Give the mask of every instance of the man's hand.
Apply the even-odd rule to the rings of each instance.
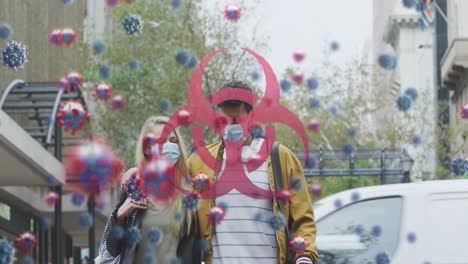
[[[137,174],[138,168],[134,167],[135,168],[131,168],[128,170],[122,175],[120,185],[122,189],[124,189],[127,182],[130,178],[132,176]]]
[[[130,198],[127,198],[125,202],[120,207],[117,212],[116,217],[119,222],[123,222],[125,218],[129,215],[136,209],[147,209],[147,203],[145,199],[142,204],[137,204],[133,202]]]

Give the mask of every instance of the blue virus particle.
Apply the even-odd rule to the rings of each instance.
[[[339,50],[340,49],[340,45],[339,42],[335,41],[333,41],[330,43],[330,47],[331,51],[335,52]]]
[[[208,241],[209,240],[204,239],[200,239],[202,240],[197,241],[197,245],[198,249],[204,252],[207,252],[209,249],[209,245],[210,245]]]
[[[93,54],[97,56],[103,54],[106,50],[106,46],[104,42],[100,40],[98,40],[93,43]]]
[[[311,77],[306,80],[306,85],[309,90],[314,90],[318,89],[319,85],[319,84],[318,80],[312,77]]]
[[[452,173],[456,176],[461,177],[465,175],[468,171],[468,160],[465,158],[461,156],[452,159],[450,166],[450,169]]]
[[[145,250],[143,258],[143,264],[152,264],[157,263],[157,260],[153,250],[151,247],[147,247]]]
[[[217,206],[221,207],[224,211],[225,212],[229,211],[228,210],[228,206],[229,207],[227,203],[223,201],[219,201],[221,202],[217,202]]]
[[[6,24],[2,24],[1,26],[0,24],[0,40],[6,40],[10,38],[12,34],[13,31],[10,25]]]
[[[163,239],[163,233],[159,228],[153,227],[147,232],[147,239],[149,243],[155,245],[159,245]]]
[[[200,205],[200,198],[198,194],[193,192],[194,193],[190,193],[184,196],[182,201],[183,203],[183,207],[188,210],[192,212],[193,212],[197,211]]]
[[[122,226],[117,224],[115,224],[112,228],[111,233],[111,237],[118,240],[122,239],[125,233],[125,232]]]
[[[74,192],[73,194],[72,192],[71,198],[70,198],[73,205],[78,207],[82,206],[86,199],[86,197],[84,195],[80,193]]]
[[[34,264],[34,260],[31,256],[28,256],[24,257],[24,258],[22,263],[25,264]]]
[[[283,230],[286,224],[286,220],[283,214],[277,213],[275,213],[270,217],[268,221],[272,228],[276,231],[278,231]]]
[[[354,234],[355,233],[358,235],[362,235],[364,233],[364,229],[362,225],[358,224],[360,225],[355,226],[354,230]]]
[[[352,127],[347,129],[347,133],[348,137],[353,138],[355,138],[357,135],[357,129]]]
[[[380,252],[376,255],[375,259],[375,263],[378,264],[390,264],[390,259],[389,255],[385,252]]]
[[[130,70],[138,70],[140,67],[141,66],[139,61],[134,59],[132,60],[128,63],[128,65]]]
[[[356,151],[354,145],[352,144],[346,144],[345,146],[344,144],[343,151],[345,154],[345,155],[349,156],[353,154]]]
[[[183,218],[183,212],[178,211],[178,213],[177,211],[174,215],[174,220],[177,222],[182,222]]]
[[[309,106],[314,110],[318,109],[319,107],[320,109],[320,100],[316,98],[311,98],[309,102]]]
[[[408,242],[412,244],[416,242],[416,234],[412,232],[410,232],[407,234],[407,238]]]
[[[410,109],[412,105],[412,101],[410,97],[406,95],[402,95],[398,97],[396,101],[397,108],[402,112],[408,112]]]
[[[3,64],[3,65],[7,67],[11,70],[16,71],[23,68],[25,63],[28,61],[27,58],[27,49],[25,45],[23,43],[15,41],[10,42],[12,43],[7,44],[7,45],[2,51],[2,55],[1,53]]]
[[[49,230],[51,226],[51,222],[49,218],[44,217],[39,220],[39,223],[44,230]]]
[[[64,5],[69,5],[73,4],[74,0],[60,0],[60,2]]]
[[[184,65],[184,68],[189,69],[193,69],[198,65],[198,61],[196,57],[192,56],[191,56]]]
[[[354,202],[355,202],[360,200],[360,194],[357,192],[353,192],[351,195],[351,201]]]
[[[263,127],[259,126],[255,128],[254,128],[251,133],[252,138],[263,138],[265,137],[265,133]]]
[[[329,111],[332,116],[336,116],[338,113],[338,108],[335,106],[331,106],[329,109]]]
[[[141,238],[141,233],[139,228],[135,226],[131,226],[133,227],[128,228],[125,233],[125,238],[128,244],[130,245],[134,245],[140,242]]]
[[[412,143],[414,146],[418,146],[422,144],[422,140],[421,136],[415,135],[412,139]]]
[[[382,233],[382,228],[378,225],[374,225],[371,230],[371,234],[375,237],[379,237]]]
[[[416,7],[417,2],[416,1],[418,0],[402,0],[402,5],[406,8],[411,9]]]
[[[85,229],[89,229],[93,224],[93,220],[91,214],[90,214],[87,212],[82,212],[84,213],[80,213],[78,220],[80,226]]]
[[[291,89],[291,85],[292,86],[290,81],[285,79],[280,81],[280,87],[283,92],[287,92]]]
[[[164,113],[165,113],[169,112],[172,107],[172,103],[167,99],[162,99],[160,102],[159,107],[160,105],[160,111]]]
[[[170,264],[182,264],[182,262],[180,258],[176,256],[172,256],[170,260]]]
[[[106,65],[102,65],[104,66],[101,66],[99,70],[99,74],[102,79],[107,79],[111,77],[112,73],[112,71],[110,67]]]
[[[394,70],[397,66],[397,60],[395,56],[391,54],[386,53],[379,55],[378,60],[378,62],[379,66],[386,70]]]
[[[2,239],[4,238],[0,239],[0,264],[9,264],[13,263],[15,254],[15,249],[11,243],[6,239]]]
[[[127,35],[134,36],[139,34],[142,32],[143,24],[140,16],[134,14],[130,14],[125,17],[122,23],[123,28]]]
[[[172,7],[176,9],[180,8],[183,2],[182,0],[172,0],[172,4],[171,2]]]
[[[191,56],[188,52],[184,51],[178,51],[174,56],[177,63],[181,65],[185,65],[190,58]]]
[[[301,190],[303,186],[303,182],[300,177],[296,176],[293,176],[290,181],[290,185],[294,191],[299,191]]]
[[[316,168],[317,164],[317,160],[316,160],[315,156],[311,155],[309,155],[309,157],[308,161],[306,165],[308,169],[312,169]]]
[[[415,101],[418,97],[418,92],[416,88],[412,87],[408,88],[407,88],[404,94],[408,96],[413,100],[411,101]]]
[[[338,199],[334,201],[334,204],[335,208],[341,208],[343,205],[342,201],[339,199]]]
[[[250,76],[252,80],[253,81],[255,82],[260,80],[261,77],[259,73],[257,72],[259,71],[254,71],[252,72],[251,72]]]

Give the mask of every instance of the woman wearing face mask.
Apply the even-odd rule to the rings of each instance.
[[[106,226],[99,250],[100,256],[95,263],[178,263],[173,261],[177,258],[183,263],[200,263],[200,250],[196,243],[199,239],[198,234],[198,225],[196,217],[190,212],[183,208],[183,193],[179,190],[174,198],[168,203],[157,204],[144,198],[140,200],[141,195],[131,184],[135,179],[138,169],[133,167],[122,176],[122,193],[119,203],[110,217]],[[175,168],[176,177],[182,188],[186,190],[190,190],[190,181],[186,173],[186,157],[181,136],[177,129],[171,133],[166,142],[158,142],[162,145],[162,154]],[[135,159],[138,166],[145,160],[151,159],[151,155],[159,155],[159,145],[147,146],[143,141],[151,133],[153,137],[159,138],[169,118],[160,116],[158,117],[150,117],[145,123],[141,131],[136,151]],[[115,234],[120,225],[125,231],[132,227],[140,228],[141,240],[135,245],[130,245],[125,237],[119,239]],[[154,239],[160,233],[160,239]],[[175,220],[181,217],[181,221]]]

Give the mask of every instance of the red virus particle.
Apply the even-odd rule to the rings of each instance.
[[[241,8],[233,4],[228,4],[230,5],[227,5],[224,12],[225,18],[229,21],[233,22],[237,22],[240,19],[241,15]]]
[[[303,51],[297,50],[293,52],[293,58],[295,62],[300,63],[305,59],[306,55]]]
[[[58,85],[59,89],[60,89],[66,92],[71,89],[71,85],[68,79],[64,77],[60,79]]]
[[[151,159],[143,161],[139,168],[139,172],[138,172],[145,187],[145,193],[149,199],[157,203],[169,203],[176,197],[177,193],[176,186],[180,186],[176,177],[177,174],[175,166],[171,166],[171,163],[165,157],[157,155],[159,156],[153,156]]]
[[[293,82],[297,85],[301,85],[304,81],[304,74],[301,72],[294,72],[296,73],[292,73],[290,77]]]
[[[61,46],[63,43],[63,34],[61,30],[53,30],[49,35],[49,39],[51,43],[57,46]]]
[[[123,109],[123,108],[125,105],[125,101],[122,96],[116,96],[114,97],[113,97],[112,101],[111,105],[112,103],[112,108],[115,110],[119,110]]]
[[[71,28],[67,28],[62,31],[63,41],[63,43],[68,46],[69,46],[74,43],[77,37],[77,36],[76,32],[72,29]]]
[[[69,72],[66,77],[70,84],[70,88],[73,90],[79,89],[82,85],[83,83],[83,76],[80,74],[76,72]]]
[[[70,101],[63,102],[60,107],[59,113],[56,115],[59,125],[65,127],[65,132],[69,132],[73,135],[84,127],[87,121],[89,120],[90,116],[87,112],[85,107],[83,105],[81,100],[68,100]]]
[[[310,188],[309,190],[312,195],[312,196],[317,197],[321,196],[323,192],[323,190],[321,186],[322,185],[317,184],[313,184]]]
[[[58,194],[54,192],[51,192],[47,194],[44,199],[45,203],[50,207],[56,206],[60,198]]]
[[[289,241],[289,247],[290,249],[296,256],[299,255],[303,254],[308,246],[309,246],[309,242],[307,242],[303,237],[297,236],[293,236]]]
[[[223,219],[224,219],[225,215],[226,214],[224,209],[222,207],[218,206],[213,206],[209,211],[207,215],[210,223],[215,225],[220,224]]]
[[[208,175],[207,175],[203,173],[198,173],[192,180],[192,186],[194,190],[201,192],[208,190],[211,186],[211,180]]]
[[[107,101],[112,95],[112,86],[104,82],[101,82],[96,85],[94,92],[94,96],[99,100],[103,101]]]
[[[461,109],[461,118],[464,119],[468,119],[468,103],[466,104],[464,104]]]
[[[29,252],[36,247],[37,243],[36,237],[31,233],[27,231],[22,233],[21,233],[16,240],[18,248],[20,248],[24,253],[28,253]]]
[[[316,120],[314,119],[310,121],[308,125],[309,130],[315,133],[318,133],[320,130],[320,123]]]

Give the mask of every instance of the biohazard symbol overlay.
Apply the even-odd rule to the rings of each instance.
[[[226,126],[232,124],[234,119],[214,110],[207,102],[203,92],[202,81],[204,71],[210,60],[218,54],[229,49],[225,48],[213,52],[203,59],[193,73],[188,92],[188,104],[175,112],[162,132],[161,139],[166,139],[173,129],[183,126],[192,125],[192,133],[195,149],[201,160],[215,172],[219,173],[222,167],[222,161],[217,159],[208,151],[204,137],[202,124],[207,126],[215,131],[219,136],[223,137]],[[280,191],[274,192],[257,187],[247,176],[245,172],[252,172],[259,168],[267,159],[270,154],[275,137],[275,131],[273,126],[267,126],[265,130],[265,139],[258,154],[253,156],[245,163],[241,163],[241,152],[244,141],[240,140],[236,142],[224,140],[225,165],[222,174],[210,189],[212,191],[200,193],[203,199],[214,199],[224,195],[234,189],[247,196],[260,199],[271,199],[279,196]],[[249,114],[236,118],[236,122],[242,126],[245,138],[253,129],[261,125],[266,125],[274,123],[281,123],[295,130],[303,142],[307,164],[309,151],[308,138],[304,126],[298,117],[292,112],[280,104],[280,91],[278,81],[271,67],[265,59],[250,49],[244,48],[242,50],[251,54],[258,60],[262,67],[266,78],[266,84],[265,95]],[[215,101],[221,98],[235,100],[246,96],[246,94],[239,94],[239,89],[227,89],[227,93],[224,89],[209,97],[211,102]],[[257,97],[252,93],[251,99]]]

